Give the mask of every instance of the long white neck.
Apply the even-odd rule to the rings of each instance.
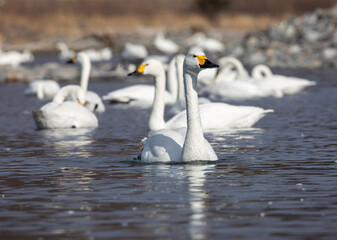
[[[205,142],[202,127],[199,109],[197,87],[197,73],[192,72],[184,67],[184,73],[185,95],[186,104],[187,122],[187,130],[184,144],[182,152],[182,161],[201,160],[207,160],[208,157],[207,150],[205,147]]]
[[[86,58],[82,58],[81,63],[82,67],[81,74],[81,78],[80,85],[84,91],[87,91],[88,87],[89,77],[90,76],[91,64],[90,60]]]
[[[166,126],[164,118],[165,100],[165,81],[166,83],[165,76],[165,72],[163,71],[159,71],[161,72],[156,75],[155,76],[155,93],[152,111],[151,114],[149,121],[149,126],[150,130],[154,131],[165,128]]]
[[[185,92],[184,87],[183,70],[183,64],[184,58],[185,57],[181,58],[182,57],[178,58],[176,63],[177,73],[178,91],[178,100],[183,100],[184,98]]]
[[[169,65],[168,72],[168,81],[167,83],[168,91],[172,94],[173,98],[173,99],[177,99],[178,95],[177,76],[176,62],[176,58],[173,58],[170,63]]]

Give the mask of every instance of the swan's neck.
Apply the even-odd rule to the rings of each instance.
[[[173,97],[173,99],[177,99],[178,95],[177,77],[176,60],[174,59],[170,62],[169,66],[168,75],[168,80],[167,84],[168,90],[171,94]]]
[[[81,78],[80,85],[84,91],[87,91],[88,87],[89,78],[90,74],[91,64],[89,60],[87,59],[83,59],[81,63],[82,63]]]
[[[178,90],[178,100],[183,100],[184,98],[185,92],[184,87],[183,70],[183,63],[179,64],[177,61],[177,71],[176,75],[177,73]]]
[[[207,160],[208,155],[205,146],[205,144],[200,115],[198,102],[197,83],[197,73],[192,72],[185,69],[184,70],[185,97],[186,102],[187,124],[187,130],[184,144],[182,152],[182,161],[201,160]]]
[[[164,117],[165,101],[165,75],[164,70],[163,72],[159,73],[155,76],[155,92],[153,106],[149,122],[149,126],[150,130],[154,131],[165,128],[166,127]]]

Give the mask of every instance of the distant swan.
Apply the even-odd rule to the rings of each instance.
[[[184,75],[185,93],[187,108],[187,126],[186,135],[169,129],[162,129],[150,133],[148,138],[143,141],[144,147],[142,151],[140,159],[144,162],[185,162],[198,160],[209,161],[218,159],[212,147],[204,137],[202,129],[199,111],[197,87],[197,74],[203,69],[207,68],[218,67],[217,65],[212,63],[206,58],[202,52],[192,52],[187,55],[184,62]],[[149,64],[147,70],[156,72]],[[164,85],[160,81],[156,81],[156,84]],[[143,72],[142,67],[139,72]],[[145,67],[147,65],[140,65]]]
[[[25,94],[29,96],[35,96],[39,99],[50,99],[54,97],[60,89],[60,88],[59,84],[56,81],[52,80],[33,80],[29,85],[27,89],[25,89]]]
[[[46,104],[39,109],[32,112],[36,125],[38,129],[70,128],[94,128],[98,126],[98,121],[95,115],[86,108],[83,105],[85,101],[85,94],[84,90],[80,87],[76,85],[69,85],[60,89],[60,90],[54,97],[52,102]],[[70,99],[74,101],[65,101],[66,99]]]
[[[156,36],[154,40],[154,44],[157,49],[161,52],[165,54],[170,55],[177,53],[179,49],[179,47],[176,43],[171,40],[164,37],[164,33],[163,32],[159,32]]]
[[[265,97],[276,96],[280,96],[272,90],[260,87],[250,81],[250,77],[248,73],[244,68],[241,62],[234,58],[229,57],[225,57],[218,60],[222,68],[216,78],[214,83],[207,86],[202,89],[202,93],[211,98],[220,98],[223,100],[244,100]],[[236,73],[233,78],[233,73],[229,71],[228,66],[234,66]]]
[[[260,64],[254,67],[252,73],[253,80],[255,84],[264,88],[269,89],[280,92],[283,94],[295,94],[301,91],[307,87],[317,85],[314,81],[299,78],[273,74],[271,70],[268,66]]]
[[[80,52],[85,52],[91,61],[103,61],[110,60],[113,56],[112,50],[111,49],[107,47],[99,50],[93,49],[91,48],[83,50]],[[69,49],[67,45],[63,42],[59,42],[58,44],[57,42],[57,46],[61,52],[60,51],[59,58],[62,60],[66,60],[75,56],[76,54],[75,52]]]
[[[80,52],[74,57],[67,62],[70,63],[74,63],[77,59],[82,66],[81,76],[81,80],[80,85],[85,92],[86,90],[86,96],[85,107],[87,107],[90,111],[95,112],[101,113],[105,111],[105,107],[103,102],[102,101],[102,100],[98,94],[92,91],[88,91],[88,86],[90,74],[91,67],[91,63],[89,58],[87,54],[84,52]]]

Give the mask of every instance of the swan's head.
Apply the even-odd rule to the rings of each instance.
[[[86,96],[85,92],[80,86],[76,85],[69,85],[60,89],[53,99],[53,102],[60,104],[66,100],[67,99],[73,101],[75,101],[81,105],[84,106],[84,105],[86,101]]]
[[[153,59],[149,59],[145,61],[137,68],[137,70],[133,72],[128,74],[128,76],[135,75],[149,75],[156,76],[160,74],[165,74],[165,71],[161,62],[157,60]]]
[[[77,61],[81,63],[82,64],[84,64],[86,62],[90,62],[89,55],[88,57],[87,53],[83,52],[79,52],[78,54],[66,62],[69,64],[75,63]]]
[[[208,59],[202,51],[197,49],[194,49],[188,53],[185,58],[184,63],[184,67],[189,71],[195,72],[199,72],[204,69],[211,68],[216,68],[220,66],[216,64],[215,64],[208,60]]]

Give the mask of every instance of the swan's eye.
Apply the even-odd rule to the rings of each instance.
[[[194,58],[196,58],[196,55],[193,55]]]

